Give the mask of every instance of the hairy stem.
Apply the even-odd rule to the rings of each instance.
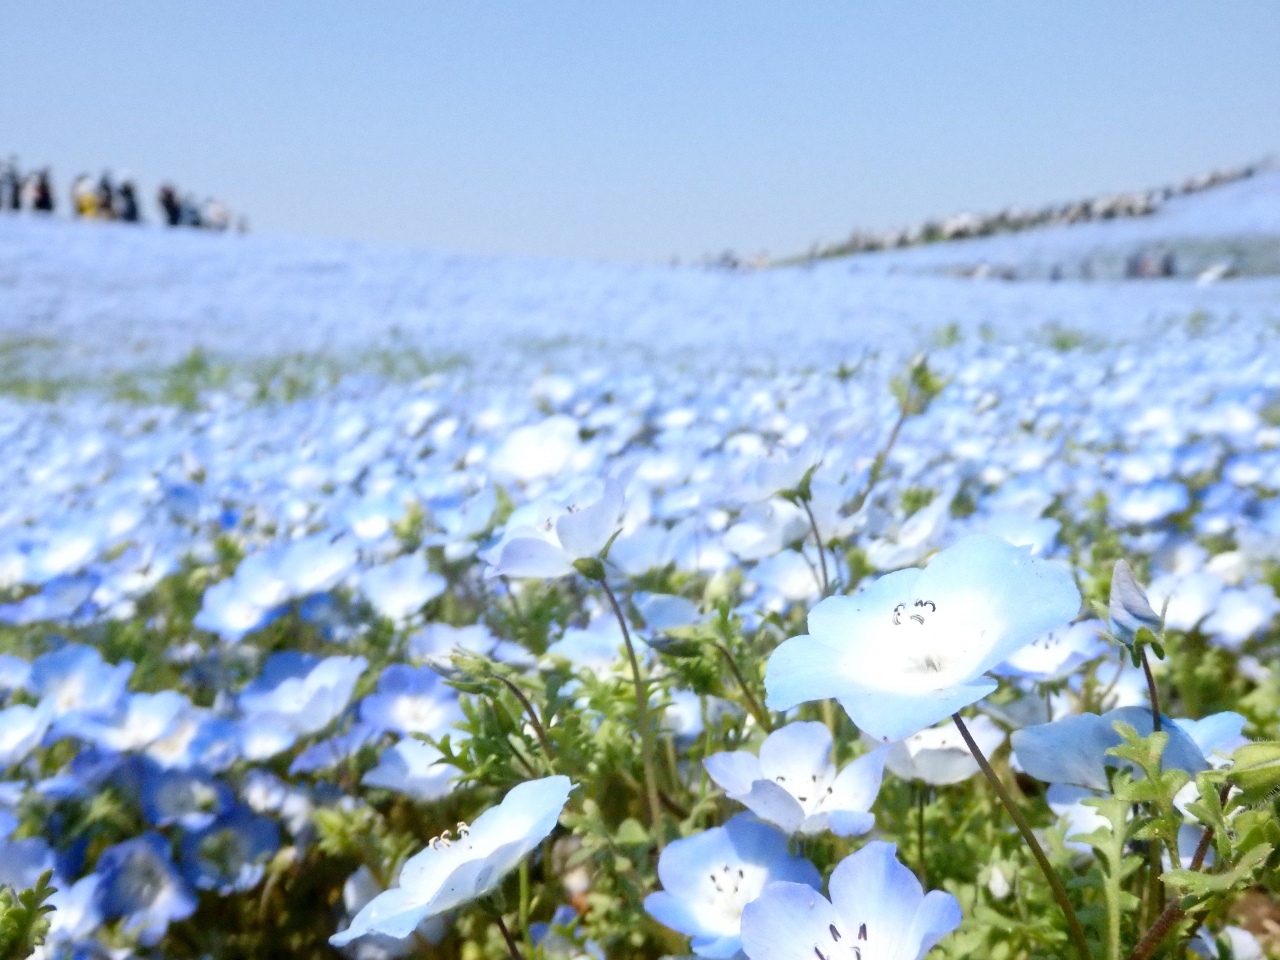
[[[514,940],[503,919],[501,913],[495,913],[496,922],[506,943],[510,957],[514,960],[524,960]]]
[[[637,705],[637,721],[645,779],[645,785],[651,825],[658,851],[664,850],[664,824],[655,766],[655,755],[646,682],[642,676],[639,663],[625,618],[614,593],[602,578],[600,584],[613,610],[622,632],[632,673]]]
[[[548,766],[554,773],[554,758],[552,745],[537,713],[532,704],[514,682],[500,675],[495,676],[508,688],[520,703],[528,716],[547,759]]]
[[[762,726],[766,733],[772,733],[773,727],[767,711],[754,694],[731,654],[729,650],[720,642],[715,642],[713,645],[725,660],[736,682],[742,691],[747,702],[746,706],[753,716]]]
[[[1149,662],[1145,646],[1140,651],[1141,664],[1143,668],[1148,689],[1151,710],[1153,715],[1153,732],[1161,732],[1162,728],[1161,714],[1158,693],[1154,677]]]
[[[1011,816],[1045,876],[1067,922],[1069,935],[1081,960],[1092,960],[1083,928],[1078,918],[1063,884],[1035,836],[1029,823],[1005,788],[987,759],[971,735],[961,716],[956,712],[953,719],[967,746],[1003,805]]]
[[[830,583],[824,547],[817,523],[807,498],[797,497],[809,520],[813,536],[818,550],[821,572],[821,595],[824,599],[830,593]]]
[[[1179,905],[1177,898],[1170,901],[1130,954],[1128,960],[1147,960],[1155,953],[1164,937],[1187,915]],[[1198,871],[1204,862],[1214,835],[1214,827],[1206,827],[1189,866],[1190,871]],[[1225,801],[1230,786],[1223,786],[1221,803]]]
[[[917,794],[917,849],[919,860],[919,877],[923,888],[928,891],[929,885],[928,867],[926,855],[926,827],[925,816],[927,801],[928,786],[923,783],[916,784]]]

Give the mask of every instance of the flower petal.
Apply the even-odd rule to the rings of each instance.
[[[852,936],[855,932],[847,930],[832,904],[811,886],[786,882],[775,882],[766,886],[759,897],[745,907],[742,917],[742,948],[750,960],[815,960],[815,948],[820,951],[816,956],[829,956],[840,938]]]

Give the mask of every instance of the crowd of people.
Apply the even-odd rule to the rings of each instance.
[[[1142,191],[1102,196],[1034,209],[1010,208],[991,214],[962,213],[943,220],[929,220],[915,226],[874,231],[857,231],[844,241],[829,245],[816,245],[804,259],[814,259],[1019,231],[1052,224],[1081,222],[1145,216],[1153,213],[1167,200],[1249,177],[1272,167],[1272,161],[1263,161],[1231,169],[1215,171],[1189,178],[1180,183]]]
[[[96,179],[86,173],[76,177],[70,189],[70,214],[73,218],[138,223],[146,221],[135,181],[127,173],[116,179],[109,170]],[[241,232],[247,231],[247,221],[242,217],[236,219],[226,204],[209,197],[201,203],[191,192],[183,193],[167,182],[156,192],[160,222],[170,227],[182,226],[222,231],[234,228]],[[11,158],[0,166],[0,211],[28,211],[53,215],[58,208],[50,167],[24,171],[16,158]]]

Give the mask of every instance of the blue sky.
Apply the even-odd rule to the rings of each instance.
[[[1019,2],[759,2],[755,0],[294,1],[0,0],[0,153],[17,152],[27,164],[53,163],[61,198],[76,172],[130,169],[150,196],[164,177],[244,211],[258,232],[366,238],[449,250],[657,261],[721,251],[788,253],[868,227],[912,222],[927,215],[1070,198],[1098,191],[1151,185],[1280,150],[1280,3],[1166,0]]]

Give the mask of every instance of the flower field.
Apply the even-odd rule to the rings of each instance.
[[[760,960],[1185,956],[1258,957],[1280,948],[1280,630],[1280,283],[1274,277],[1114,282],[982,281],[954,275],[952,258],[982,260],[993,247],[948,245],[754,273],[449,258],[255,238],[174,237],[10,219],[1,223],[0,466],[0,957],[60,957],[700,957]],[[1222,242],[1256,225],[1275,174],[1175,209],[1172,228]],[[1111,242],[1104,223],[994,239],[1005,262]]]

